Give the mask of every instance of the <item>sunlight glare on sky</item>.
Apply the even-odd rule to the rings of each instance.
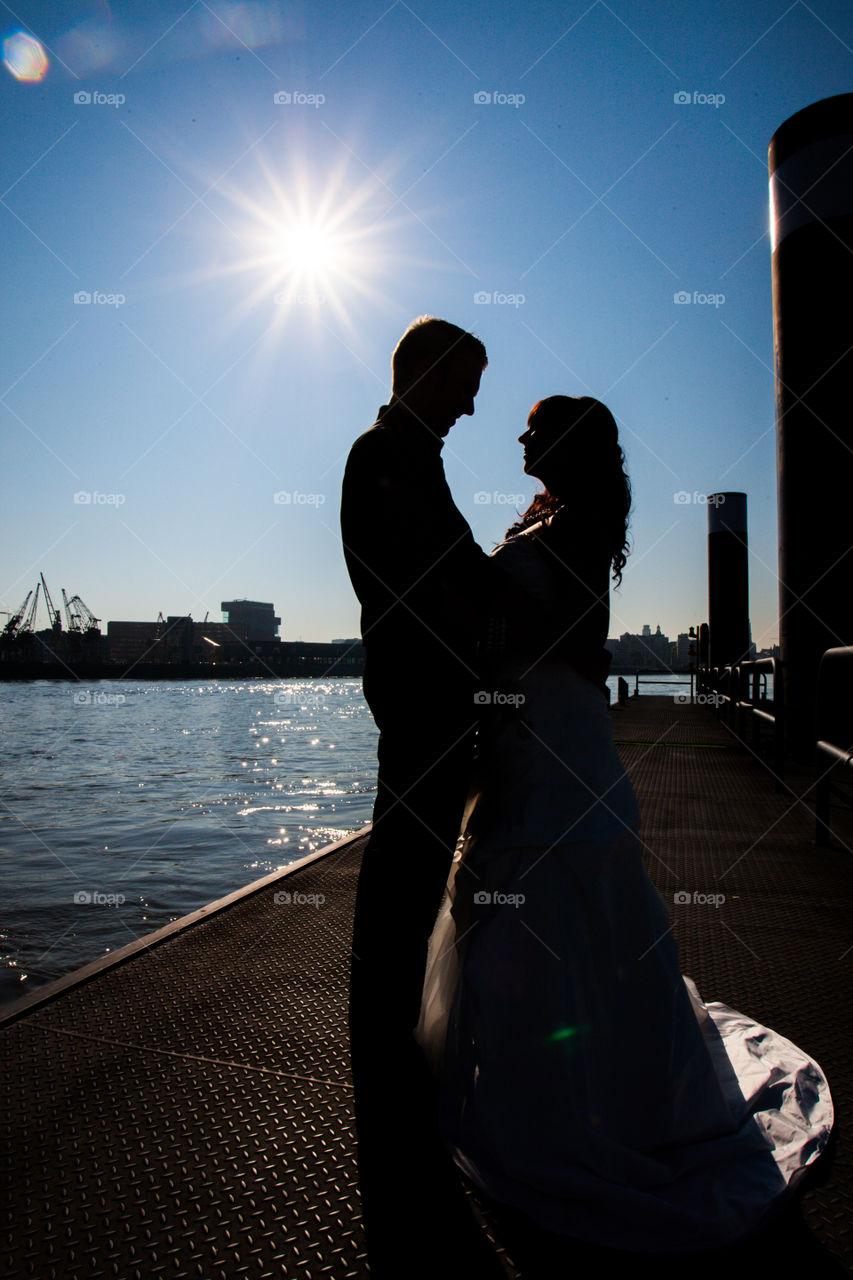
[[[43,571],[53,593],[79,594],[101,620],[155,620],[159,612],[218,618],[222,599],[273,601],[285,640],[356,636],[360,618],[341,552],[338,510],[346,453],[390,396],[390,354],[408,324],[420,314],[439,315],[479,334],[489,355],[473,417],[462,417],[445,440],[442,457],[452,493],[480,545],[489,552],[535,494],[517,442],[532,404],[550,394],[596,395],[616,417],[634,491],[630,555],[620,590],[611,591],[611,636],[658,625],[672,637],[707,619],[707,493],[745,491],[748,502],[751,624],[759,649],[778,638],[776,443],[767,145],[782,122],[811,102],[853,89],[853,11],[845,0],[627,3],[407,0],[187,2],[21,0],[1,27],[0,118],[5,155],[0,220],[6,256],[0,394],[6,484],[0,518],[4,555],[0,610],[14,612]]]

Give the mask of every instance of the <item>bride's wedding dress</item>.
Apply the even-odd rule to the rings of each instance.
[[[830,1091],[819,1066],[789,1040],[720,1003],[704,1003],[691,980],[681,975],[667,906],[643,869],[636,798],[614,748],[610,712],[601,689],[563,662],[508,657],[501,667],[482,735],[480,788],[471,792],[465,837],[460,842],[430,945],[418,1038],[441,1079],[443,1134],[461,1168],[492,1197],[521,1209],[546,1229],[616,1248],[656,1252],[719,1248],[758,1230],[824,1148],[834,1120]],[[529,530],[496,548],[501,566],[543,602],[557,588]]]

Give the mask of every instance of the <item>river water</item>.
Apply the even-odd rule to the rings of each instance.
[[[133,682],[100,681],[87,686],[51,681],[0,684],[3,738],[0,750],[0,860],[3,888],[0,922],[0,1003],[5,1003],[369,824],[375,789],[376,731],[358,681],[297,679],[289,681]],[[684,685],[640,684],[640,694],[673,694]],[[616,677],[610,677],[611,697],[616,698]]]
[[[374,791],[376,730],[357,680],[301,680],[258,682],[96,682],[88,687],[49,681],[0,685],[3,730],[1,811],[3,895],[0,1001],[10,1000],[361,828],[370,822]]]

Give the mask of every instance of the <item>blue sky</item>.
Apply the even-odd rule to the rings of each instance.
[[[14,611],[43,570],[55,600],[64,586],[106,621],[186,613],[220,619],[220,600],[244,597],[274,601],[286,639],[357,635],[359,617],[339,546],[338,503],[346,451],[388,397],[392,346],[415,315],[438,314],[480,334],[490,354],[474,418],[459,421],[443,450],[450,485],[480,544],[490,550],[537,488],[521,471],[520,435],[531,405],[546,394],[596,394],[616,414],[634,488],[633,554],[612,603],[611,635],[659,623],[671,636],[706,618],[706,507],[696,497],[726,489],[748,492],[752,633],[760,648],[778,639],[775,428],[766,147],[775,129],[796,110],[853,85],[853,12],[846,3],[475,3],[219,4],[190,4],[0,4],[0,34],[13,67],[23,31],[42,44],[49,63],[41,80],[27,83],[0,66],[3,157],[1,214],[5,263],[0,395],[3,459],[1,608]]]

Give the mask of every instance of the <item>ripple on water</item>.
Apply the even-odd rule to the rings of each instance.
[[[88,704],[73,701],[80,687],[44,681],[0,687],[5,729],[3,748],[5,909],[0,950],[0,1001],[12,999],[367,825],[375,791],[376,731],[358,681],[273,680],[257,682],[94,682]],[[124,701],[99,702],[96,690],[122,696]]]

